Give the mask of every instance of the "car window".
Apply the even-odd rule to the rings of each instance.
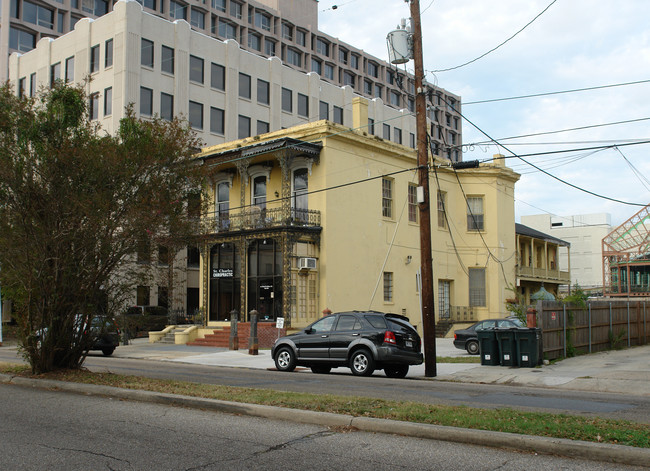
[[[395,322],[389,319],[387,319],[388,329],[394,332],[409,332],[411,329],[403,324],[399,323],[400,322]]]
[[[361,324],[358,319],[354,316],[350,315],[341,315],[336,326],[336,331],[353,330],[361,330]]]
[[[508,328],[522,327],[524,325],[518,320],[512,319],[509,319],[505,320],[499,321],[499,327]]]
[[[364,316],[365,318],[374,328],[385,329],[387,328],[386,322],[383,316],[379,315],[374,315],[370,314]]]
[[[478,330],[495,328],[496,324],[496,321],[483,321],[477,325],[475,330]]]
[[[311,329],[315,332],[326,332],[331,331],[333,325],[336,318],[335,316],[328,316],[318,321],[311,326]]]

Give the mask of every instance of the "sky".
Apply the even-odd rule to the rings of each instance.
[[[537,169],[515,157],[507,159],[507,165],[522,175],[515,188],[515,213],[518,223],[522,215],[549,214],[561,216],[609,212],[613,226],[621,224],[650,202],[650,144],[623,145],[650,139],[650,0],[420,0],[426,80],[462,97],[464,160],[487,160],[497,153],[521,155]],[[319,0],[319,30],[383,59],[387,59],[386,34],[409,16],[409,4],[401,0]],[[643,83],[536,97],[477,104],[471,102],[639,82]],[[413,71],[413,61],[399,67]],[[508,138],[538,133],[546,134],[515,139]],[[507,40],[505,44],[481,58],[473,61]],[[607,149],[579,150],[585,148],[611,146]],[[560,151],[570,152],[541,155],[529,155]],[[575,187],[562,183],[553,177],[566,181]],[[581,126],[588,129],[567,131]],[[490,142],[493,138],[503,146]]]

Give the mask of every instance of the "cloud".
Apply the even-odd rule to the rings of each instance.
[[[471,64],[452,71],[427,75],[428,80],[462,97],[463,102],[582,88],[648,79],[650,75],[650,33],[647,27],[650,5],[647,0],[626,0],[619,2],[573,0],[557,2],[522,32],[497,50]],[[649,117],[650,83],[487,104],[462,106],[465,116],[492,137],[499,138]],[[486,2],[482,0],[420,0],[421,10],[427,9],[422,18],[425,69],[429,71],[456,66],[479,56],[509,38],[550,4],[550,0]],[[635,203],[650,203],[650,192],[623,157],[621,153],[646,177],[650,178],[650,145],[611,149],[590,155],[580,152],[529,158],[551,173],[575,185],[605,196]],[[336,10],[328,11],[334,1],[320,0],[320,29],[381,58],[386,58],[385,35],[408,14],[408,4],[391,0],[354,0],[344,3]],[[545,212],[562,215],[611,212],[613,224],[619,224],[638,211],[639,207],[616,203],[584,193],[562,184],[514,159],[508,159],[508,164],[523,174],[516,186],[516,215]],[[503,142],[516,153],[532,153],[626,142],[631,139],[650,139],[650,120],[636,123],[601,127]],[[463,155],[466,160],[488,158],[499,150],[496,146],[475,146]],[[463,125],[463,142],[486,141],[483,134],[465,121]]]

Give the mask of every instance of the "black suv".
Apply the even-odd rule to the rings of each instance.
[[[92,342],[90,350],[101,350],[103,354],[107,356],[111,355],[119,344],[120,331],[115,322],[112,318],[104,316],[94,316],[91,321],[90,327],[92,338]]]
[[[314,373],[328,373],[332,368],[348,366],[354,375],[369,376],[377,369],[383,369],[387,377],[402,378],[406,376],[410,365],[418,365],[422,363],[421,340],[416,330],[409,322],[408,318],[400,315],[369,311],[354,311],[333,314],[319,320],[297,333],[280,338],[275,343],[272,349],[272,356],[279,371],[293,371],[296,366],[309,366]]]

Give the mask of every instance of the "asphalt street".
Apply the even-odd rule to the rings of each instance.
[[[543,454],[390,434],[364,432],[351,427],[308,424],[157,404],[117,400],[104,396],[85,395],[0,384],[2,433],[0,441],[0,469],[61,471],[99,469],[124,470],[294,470],[356,470],[360,471],[403,470],[518,470],[541,469],[591,471],[644,469],[639,467]]]

